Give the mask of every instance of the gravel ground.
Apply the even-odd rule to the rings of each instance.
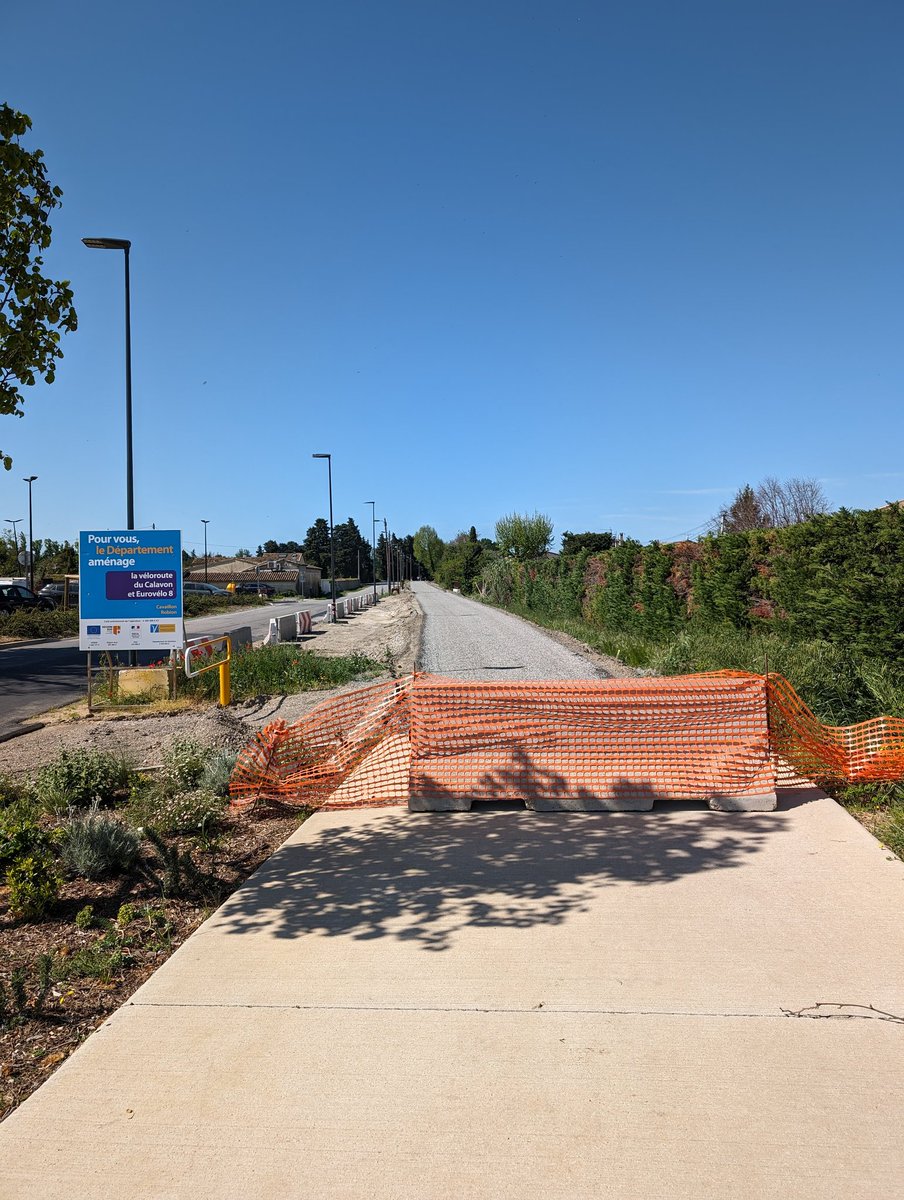
[[[613,659],[597,654],[565,634],[544,630],[520,618],[483,604],[442,590],[429,583],[414,584],[414,592],[425,614],[422,648],[419,665],[422,670],[452,677],[500,681],[562,679],[591,679],[634,676],[636,672]]]

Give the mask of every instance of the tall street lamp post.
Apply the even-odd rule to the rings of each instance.
[[[29,587],[32,592],[34,591],[34,568],[32,504],[32,483],[39,478],[35,475],[22,478],[28,484],[29,504],[29,556],[28,560],[29,572]]]
[[[208,583],[208,555],[207,532],[207,527],[209,523],[209,519],[202,519],[202,523],[204,526],[204,582]]]
[[[336,598],[335,553],[334,536],[332,490],[331,479],[331,453],[313,453],[312,457],[318,459],[326,459],[328,464],[329,507],[330,525],[330,570],[331,592],[331,621],[336,622]]]
[[[375,539],[375,528],[376,524],[375,511],[375,501],[369,500],[364,503],[371,505],[372,509],[372,571],[373,593],[374,604],[377,604],[376,566]]]
[[[134,529],[133,447],[132,426],[131,342],[130,317],[130,262],[129,255],[131,242],[125,239],[109,238],[82,238],[83,244],[89,248],[121,250],[124,252],[125,275],[125,357],[126,379],[126,477],[127,503],[127,529]]]

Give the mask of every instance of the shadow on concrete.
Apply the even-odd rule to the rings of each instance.
[[[361,940],[389,937],[418,944],[427,951],[448,950],[458,930],[473,926],[522,929],[562,923],[570,913],[586,910],[601,885],[638,887],[674,883],[694,873],[738,869],[786,829],[780,813],[702,813],[695,802],[662,801],[649,813],[536,813],[490,804],[466,813],[413,814],[396,807],[362,822],[337,813],[325,815],[321,828],[311,827],[309,841],[279,849],[247,884],[227,901],[217,919],[218,929],[239,934],[259,930],[280,938],[348,935]]]

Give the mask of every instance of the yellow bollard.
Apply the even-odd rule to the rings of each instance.
[[[220,695],[219,702],[220,706],[227,707],[230,703],[231,695],[230,661],[228,657],[225,661],[219,665],[219,671]]]

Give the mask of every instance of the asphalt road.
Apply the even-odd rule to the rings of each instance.
[[[606,677],[606,673],[530,624],[499,610],[442,590],[428,583],[416,583],[412,587],[425,615],[424,630],[420,666],[424,671],[459,678],[502,681],[558,679],[595,679]]]
[[[25,721],[51,708],[74,701],[86,693],[86,654],[78,649],[78,638],[54,641],[45,640],[0,644],[0,738],[13,732]],[[326,599],[302,600],[294,597],[265,605],[185,621],[188,636],[214,635],[242,625],[251,625],[253,639],[258,642],[266,635],[270,618],[276,615],[301,610],[310,610],[315,619],[327,611]],[[151,662],[155,655],[150,653],[138,656],[140,661]]]

